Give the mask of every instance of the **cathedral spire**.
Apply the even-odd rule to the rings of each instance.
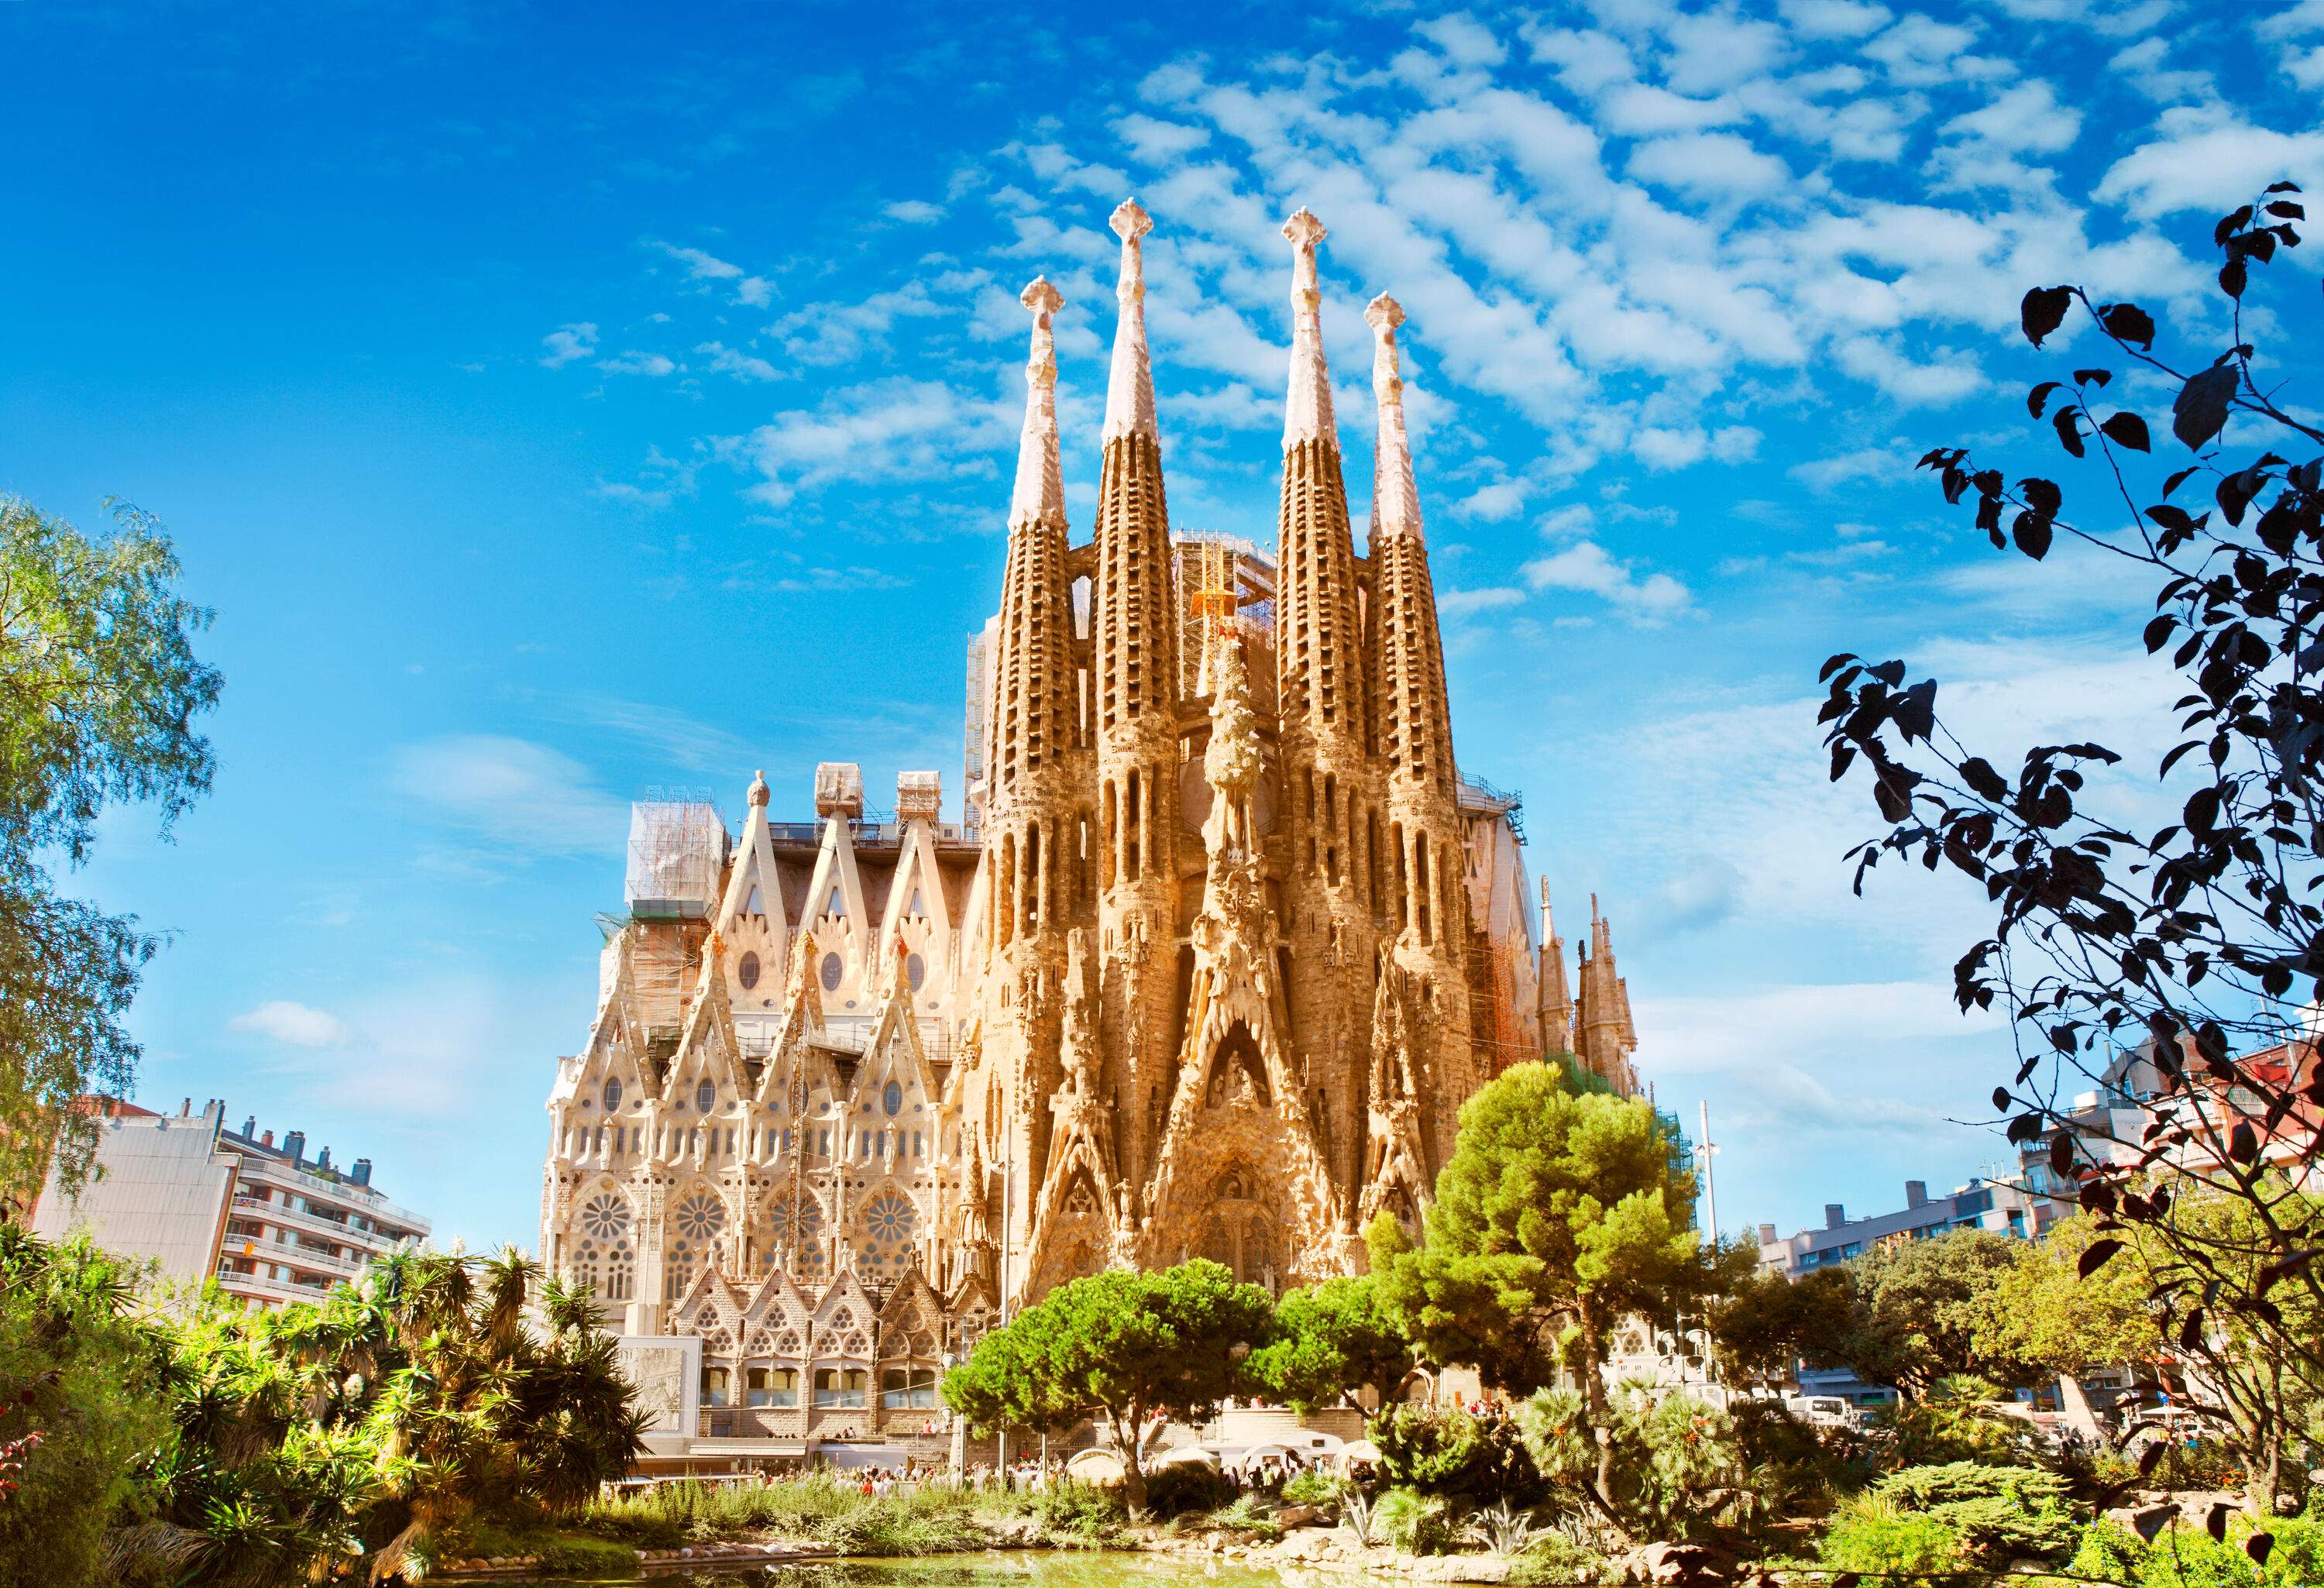
[[[1305,442],[1320,441],[1336,448],[1337,442],[1327,364],[1320,330],[1320,290],[1315,246],[1328,234],[1323,223],[1304,206],[1286,220],[1281,232],[1294,245],[1294,264],[1291,300],[1294,309],[1294,337],[1290,358],[1284,443],[1286,451]]]
[[[1106,443],[1131,434],[1153,437],[1157,434],[1155,402],[1145,319],[1141,240],[1153,227],[1153,220],[1133,198],[1116,208],[1109,225],[1123,241],[1117,292],[1120,312],[1111,365],[1103,439]]]
[[[1034,316],[1027,372],[1028,395],[1010,522],[1011,530],[1033,523],[1063,525],[1065,515],[1056,402],[1056,369],[1052,318],[1063,300],[1054,285],[1038,275],[1019,297]]]
[[[1385,536],[1406,534],[1419,537],[1422,522],[1406,423],[1397,328],[1406,319],[1403,309],[1392,297],[1383,292],[1367,307],[1365,317],[1376,334],[1373,382],[1378,409],[1378,420],[1370,540],[1375,549]]]

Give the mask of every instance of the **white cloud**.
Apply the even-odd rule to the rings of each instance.
[[[965,473],[995,477],[990,454],[1011,442],[1021,420],[1021,403],[971,402],[945,383],[899,375],[834,391],[814,410],[787,410],[744,437],[725,439],[720,447],[762,476],[752,494],[771,505],[783,506],[802,490],[812,491],[835,483],[904,478],[937,479]]]
[[[1451,512],[1456,517],[1497,522],[1511,517],[1523,508],[1526,495],[1526,485],[1520,480],[1503,480],[1484,485],[1452,504]]]
[[[902,224],[917,226],[931,225],[942,218],[946,212],[943,206],[927,200],[907,199],[891,202],[884,206],[881,212],[887,218]]]
[[[1791,171],[1782,160],[1759,151],[1743,137],[1726,133],[1704,133],[1658,139],[1637,146],[1627,167],[1633,177],[1676,189],[1699,199],[1748,198],[1775,192],[1791,181]]]
[[[1583,540],[1559,551],[1525,563],[1519,570],[1533,589],[1568,589],[1596,595],[1639,623],[1655,623],[1685,613],[1691,609],[1692,595],[1684,585],[1669,575],[1656,572],[1639,578],[1633,566],[1617,560],[1594,540]]]
[[[1782,14],[1798,36],[1813,40],[1835,40],[1864,37],[1881,29],[1893,16],[1887,6],[1865,0],[1779,0]]]
[[[1902,483],[1909,478],[1917,456],[1905,442],[1898,441],[1884,447],[1859,448],[1794,466],[1785,472],[1820,493],[1835,492],[1843,486],[1863,481]]]
[[[597,361],[595,367],[606,374],[643,375],[651,378],[664,377],[678,370],[680,366],[667,355],[659,353],[632,349],[614,356]]]
[[[1507,586],[1489,586],[1468,589],[1449,588],[1441,592],[1436,599],[1440,616],[1449,619],[1459,619],[1481,612],[1522,605],[1527,597],[1523,590]]]
[[[343,1020],[325,1011],[290,1000],[270,1000],[233,1017],[226,1024],[230,1031],[255,1033],[289,1046],[308,1048],[328,1048],[346,1046],[353,1035]]]
[[[2159,135],[2111,165],[2094,191],[2098,199],[2124,204],[2134,217],[2145,219],[2188,210],[2223,213],[2242,198],[2276,180],[2292,180],[2309,189],[2324,180],[2324,132],[2285,134],[2249,125],[2223,105],[2167,107],[2154,124]]]
[[[1413,31],[1426,39],[1456,66],[1471,67],[1496,67],[1507,60],[1507,47],[1487,28],[1469,14],[1462,11],[1416,23]]]
[[[1114,132],[1129,146],[1135,158],[1147,164],[1157,166],[1174,163],[1210,142],[1209,128],[1155,118],[1140,113],[1129,113],[1115,120]]]
[[[562,752],[535,742],[496,734],[457,734],[403,745],[392,756],[392,786],[429,815],[515,854],[603,854],[619,845],[627,817],[627,805],[598,788],[586,768]],[[490,864],[495,856],[469,856]]]
[[[545,367],[557,368],[594,355],[599,335],[598,326],[592,322],[573,322],[561,327],[543,337],[542,342],[547,351],[539,361]]]
[[[693,351],[710,359],[707,367],[711,372],[727,374],[746,382],[770,382],[778,378],[778,372],[767,359],[724,345],[716,340],[698,345]]]
[[[665,242],[656,242],[651,245],[670,258],[686,265],[688,279],[701,281],[740,279],[745,274],[742,267],[696,248],[677,246]]]

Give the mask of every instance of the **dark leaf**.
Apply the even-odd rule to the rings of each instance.
[[[2026,512],[2018,514],[2013,524],[2012,533],[2018,549],[2032,559],[2038,560],[2045,557],[2052,540],[2052,524],[2049,518],[2037,512]]]
[[[2073,291],[2070,286],[2032,289],[2025,294],[2021,306],[2021,322],[2024,332],[2031,343],[2037,347],[2061,325],[2072,301]]]
[[[2232,364],[2213,366],[2188,379],[2173,405],[2173,434],[2192,450],[2200,450],[2224,429],[2229,403],[2237,390],[2240,374]]]
[[[2150,654],[2159,651],[2169,640],[2175,628],[2176,620],[2172,614],[2163,614],[2150,621],[2145,629],[2144,637],[2146,650]]]
[[[2050,394],[2060,389],[2062,383],[2056,381],[2045,381],[2032,388],[2026,399],[2028,410],[2031,416],[2037,419],[2041,418]]]
[[[1894,706],[1894,719],[1907,742],[1927,739],[1934,729],[1933,703],[1937,687],[1935,679],[1925,679],[1896,696]]]
[[[2088,1279],[2125,1247],[2122,1241],[2111,1238],[2104,1238],[2094,1242],[2083,1251],[2078,1265],[2079,1278]]]
[[[2107,438],[2122,447],[2143,453],[2150,451],[2149,432],[2144,420],[2137,415],[2127,411],[2118,411],[2101,423],[2100,429]]]
[[[2295,201],[2281,200],[2265,205],[2266,213],[2282,219],[2298,220],[2305,218],[2304,208]]]
[[[2207,1532],[2216,1540],[2223,1540],[2228,1518],[2235,1509],[2231,1503],[2225,1501],[2214,1501],[2208,1510],[2204,1525]]]
[[[2150,1443],[2138,1459],[2138,1471],[2141,1477],[2151,1476],[2170,1446],[2166,1441],[2159,1438]]]
[[[2271,184],[2264,189],[2265,193],[2271,195],[2281,192],[2299,192],[2303,191],[2297,184],[2288,180],[2281,180]]]
[[[2254,213],[2252,205],[2245,205],[2220,219],[2215,227],[2215,245],[2224,246],[2229,238],[2250,221]]]
[[[2018,482],[2018,491],[2032,509],[2046,517],[2054,517],[2061,509],[2062,501],[2061,489],[2050,481],[2037,477],[2030,477]]]
[[[1964,780],[1979,797],[1991,801],[2006,800],[2009,794],[2008,785],[1983,757],[1969,757],[1961,763],[1960,771]]]
[[[2274,1542],[2273,1535],[2265,1532],[2255,1531],[2243,1541],[2243,1549],[2255,1564],[2264,1567],[2271,1556]]]
[[[2074,1153],[2074,1143],[2070,1133],[2061,1131],[2052,1138],[2049,1150],[2049,1165],[2052,1174],[2061,1177],[2067,1175],[2072,1168]]]
[[[2073,378],[2077,384],[2093,384],[2102,387],[2108,383],[2111,378],[2110,371],[2098,368],[2086,368],[2074,370]]]
[[[2256,1132],[2249,1121],[2239,1121],[2231,1131],[2227,1151],[2231,1159],[2237,1162],[2249,1163],[2258,1157],[2259,1149]]]
[[[2070,455],[2078,457],[2085,457],[2085,448],[2080,434],[2076,409],[2061,409],[2053,417],[2052,423],[2061,445]]]
[[[1997,1112],[2006,1112],[2010,1104],[2009,1094],[2006,1088],[1997,1087],[1992,1095],[1993,1105]]]
[[[2163,494],[2167,497],[2174,493],[2176,489],[2199,470],[2199,466],[2191,466],[2187,468],[2176,471],[2167,477],[2163,489]]]
[[[2150,315],[2135,304],[2122,303],[2106,306],[2099,313],[2100,323],[2109,333],[2124,342],[2138,342],[2144,350],[2151,350],[2155,335],[2155,326]]]
[[[2247,267],[2244,258],[2239,254],[2227,260],[2218,273],[2220,288],[2229,296],[2239,300],[2246,289],[2247,282]]]

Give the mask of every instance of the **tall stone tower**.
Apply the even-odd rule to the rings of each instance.
[[[1121,240],[1119,309],[1102,435],[1093,588],[1093,697],[1098,823],[1097,926],[1102,960],[1101,1023],[1113,1060],[1102,1082],[1120,1126],[1117,1138],[1122,1160],[1112,1171],[1135,1187],[1150,1168],[1167,1092],[1179,873],[1178,656],[1172,552],[1145,320],[1142,242],[1153,222],[1133,199],[1115,209],[1110,223]]]
[[[1470,1020],[1468,896],[1461,873],[1462,848],[1442,641],[1406,429],[1397,333],[1406,316],[1395,299],[1382,293],[1366,309],[1375,335],[1374,382],[1378,422],[1369,561],[1372,577],[1370,669],[1389,851],[1381,863],[1391,899],[1389,956],[1406,976],[1383,976],[1379,997],[1411,1000],[1397,1015],[1412,1039],[1411,1063],[1432,1105],[1426,1111],[1431,1168],[1450,1153],[1458,1102],[1489,1077],[1489,1066],[1478,1062]]]
[[[1007,1225],[1004,1250],[1024,1250],[1031,1228],[1033,1196],[1047,1168],[1047,1104],[1064,1077],[1060,1051],[1067,935],[1084,903],[1087,747],[1079,709],[1068,531],[1064,503],[1056,403],[1056,366],[1051,319],[1063,300],[1046,278],[1036,278],[1020,299],[1033,315],[1026,411],[1009,524],[1009,540],[994,653],[984,850],[987,927],[979,1028],[988,1086],[983,1161],[1007,1183],[987,1189],[989,1219]]]
[[[1282,228],[1293,246],[1293,320],[1278,516],[1277,692],[1286,849],[1284,881],[1285,975],[1293,1027],[1302,1033],[1308,1100],[1325,1154],[1344,1182],[1355,1178],[1362,1138],[1361,1090],[1366,1074],[1383,837],[1370,755],[1370,712],[1360,587],[1321,324],[1316,248],[1327,231],[1304,207]]]

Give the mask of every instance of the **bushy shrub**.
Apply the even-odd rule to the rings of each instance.
[[[1952,1376],[1942,1380],[1926,1400],[1902,1402],[1871,1415],[1872,1437],[1881,1451],[1882,1464],[1892,1469],[1967,1462],[1996,1466],[2033,1464],[2040,1453],[2041,1442],[2032,1425],[2022,1418],[1991,1409],[1999,1390],[1987,1381],[1964,1376]]]
[[[1349,1486],[1346,1480],[1322,1470],[1309,1469],[1295,1473],[1280,1489],[1280,1498],[1286,1502],[1299,1504],[1327,1504],[1334,1501]]]
[[[2073,1574],[2146,1588],[2310,1588],[2324,1580],[2324,1520],[2312,1517],[2278,1518],[2267,1528],[2274,1542],[2264,1566],[2254,1562],[2243,1545],[2255,1529],[2250,1519],[2239,1515],[2230,1520],[2224,1540],[2214,1540],[2200,1528],[2176,1526],[2150,1545],[2119,1525],[2101,1519],[2086,1528],[2067,1570]]]
[[[1770,1399],[1739,1401],[1729,1408],[1737,1448],[1751,1484],[1770,1513],[1785,1517],[1824,1516],[1840,1497],[1860,1491],[1869,1482],[1873,1470],[1863,1438],[1847,1429],[1817,1427]]]
[[[1208,1519],[1213,1527],[1257,1534],[1268,1539],[1278,1538],[1284,1530],[1270,1504],[1256,1494],[1245,1492],[1238,1496],[1231,1504],[1213,1511]]]
[[[1452,1507],[1445,1497],[1400,1486],[1383,1492],[1372,1508],[1370,1530],[1374,1540],[1412,1555],[1445,1553],[1454,1545]]]
[[[1094,1545],[1114,1537],[1127,1516],[1120,1490],[1068,1480],[1036,1493],[1031,1509],[1052,1541]]]
[[[1733,1419],[1719,1407],[1682,1393],[1655,1394],[1640,1385],[1625,1385],[1609,1399],[1606,1434],[1611,1444],[1608,1479],[1610,1502],[1628,1525],[1665,1537],[1683,1537],[1717,1523],[1738,1521],[1759,1508],[1752,1476],[1742,1457]],[[1588,1503],[1585,1491],[1595,1482],[1600,1450],[1580,1396],[1570,1390],[1540,1390],[1519,1408],[1516,1424],[1545,1483],[1568,1511],[1581,1511]]]
[[[2022,1467],[1991,1467],[1966,1462],[1912,1468],[1891,1474],[1874,1486],[1874,1495],[1906,1511],[1929,1516],[1952,1530],[1966,1558],[1978,1564],[1999,1565],[2017,1556],[2056,1559],[2073,1548],[2079,1529],[2065,1481],[2051,1472]]]
[[[1919,1588],[1939,1575],[1958,1571],[1964,1564],[1960,1537],[1937,1518],[1906,1510],[1893,1501],[1870,1493],[1851,1497],[1836,1510],[1820,1547],[1820,1563],[1835,1570],[1884,1574],[1898,1588]]]
[[[1475,1418],[1456,1408],[1446,1409],[1401,1404],[1387,1408],[1370,1421],[1369,1436],[1380,1450],[1379,1470],[1391,1486],[1413,1490],[1417,1493],[1479,1503],[1505,1500],[1523,1507],[1539,1504],[1548,1490],[1517,1425],[1506,1420]]]
[[[1231,1480],[1217,1469],[1201,1462],[1182,1462],[1162,1466],[1148,1473],[1146,1510],[1156,1519],[1164,1520],[1192,1512],[1207,1512],[1232,1503],[1237,1492]]]

